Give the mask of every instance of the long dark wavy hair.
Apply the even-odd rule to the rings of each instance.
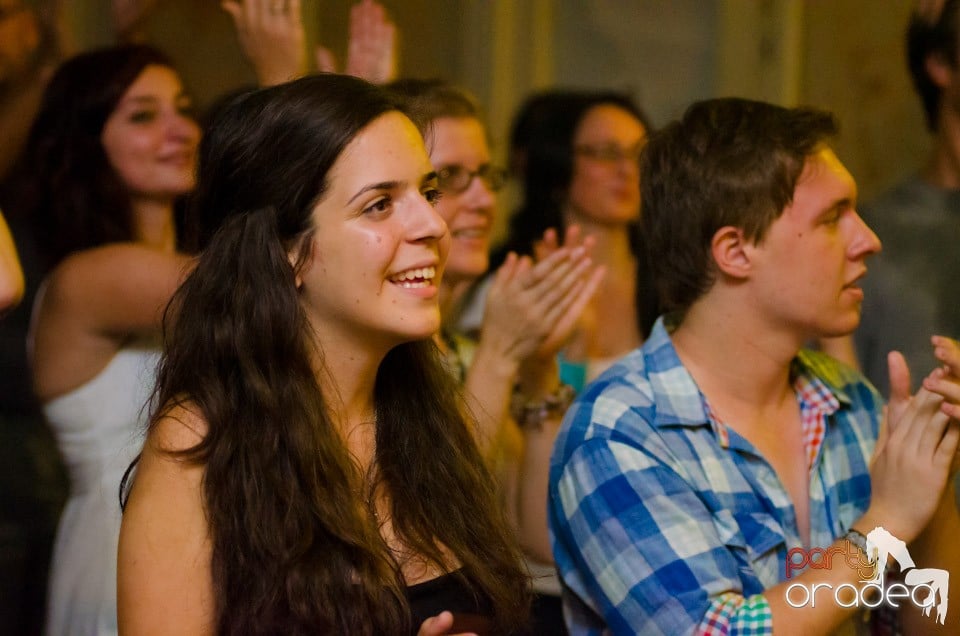
[[[127,90],[148,65],[158,65],[173,68],[171,61],[160,50],[144,45],[128,45],[100,49],[80,54],[64,62],[53,75],[45,91],[22,154],[15,165],[3,203],[10,213],[29,221],[35,236],[42,237],[37,246],[44,269],[53,267],[68,254],[108,243],[134,240],[131,201],[128,191],[109,162],[101,138],[105,123]]]
[[[375,386],[376,448],[372,469],[365,473],[347,451],[330,406],[337,397],[323,393],[315,374],[316,344],[300,300],[288,254],[299,247],[304,255],[312,237],[311,211],[329,187],[329,171],[346,146],[369,122],[398,107],[383,90],[349,76],[319,75],[240,96],[219,114],[202,143],[198,187],[192,202],[193,236],[202,251],[196,268],[174,297],[165,325],[165,351],[159,372],[154,423],[174,406],[190,402],[209,427],[202,442],[179,454],[204,466],[203,495],[211,542],[217,632],[223,634],[406,634],[413,628],[399,564],[381,537],[371,501],[374,492],[386,495],[394,530],[407,547],[447,572],[443,545],[463,566],[456,572],[495,613],[496,624],[506,633],[524,624],[528,603],[528,579],[520,564],[519,550],[501,511],[455,387],[431,340],[400,344],[380,364]]]
[[[574,138],[581,122],[592,108],[603,105],[615,106],[631,114],[642,124],[648,135],[653,131],[650,120],[629,95],[613,91],[587,91],[558,89],[540,92],[527,99],[515,118],[510,135],[510,168],[512,175],[522,182],[522,201],[510,218],[507,235],[491,254],[491,269],[497,268],[511,251],[520,254],[531,254],[535,243],[548,228],[555,228],[562,237],[566,227],[562,211],[573,176],[575,160]],[[638,261],[637,299],[640,334],[648,334],[659,312],[656,292],[651,278],[640,223],[636,222],[629,227],[631,248]]]

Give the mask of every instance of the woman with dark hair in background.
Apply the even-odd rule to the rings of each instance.
[[[195,207],[201,251],[198,264],[174,298],[148,436],[128,496],[121,533],[118,580],[120,625],[127,633],[254,634],[445,634],[452,630],[502,634],[520,629],[525,621],[528,581],[451,378],[443,368],[432,336],[440,326],[438,288],[451,238],[434,208],[438,184],[417,129],[382,89],[348,76],[320,75],[244,95],[225,108],[209,130],[202,149]]]
[[[32,222],[46,277],[35,303],[30,352],[34,387],[69,470],[70,496],[59,523],[51,569],[46,630],[51,634],[116,634],[116,550],[120,519],[116,493],[124,470],[141,445],[138,422],[153,383],[161,314],[190,261],[176,252],[175,201],[193,188],[199,129],[191,117],[191,101],[165,55],[147,46],[129,46],[84,53],[65,62],[51,78],[19,163],[11,209]]]
[[[510,252],[533,255],[546,229],[555,228],[560,235],[572,224],[580,225],[583,235],[595,239],[594,260],[606,268],[606,275],[581,320],[580,327],[562,353],[561,372],[564,381],[579,389],[616,359],[639,345],[657,317],[655,293],[647,274],[639,229],[640,199],[638,159],[650,129],[649,121],[628,96],[613,92],[549,91],[532,96],[517,115],[511,135],[512,170],[522,179],[522,203],[511,219],[507,238],[494,252],[491,265],[498,266]]]

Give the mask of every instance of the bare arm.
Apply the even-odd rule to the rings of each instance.
[[[23,297],[24,289],[24,278],[14,242],[2,213],[0,213],[0,313],[18,304]]]
[[[125,340],[131,337],[159,334],[164,310],[174,292],[194,264],[189,257],[132,243],[109,245],[77,253],[64,260],[53,272],[38,295],[32,329],[34,379],[38,397],[47,399],[77,386],[90,378],[103,367]]]
[[[159,328],[165,307],[177,288],[192,268],[194,259],[182,254],[160,250],[134,243],[124,243],[104,246],[75,254],[64,261],[53,273],[48,283],[47,295],[58,304],[53,310],[69,311],[71,321],[78,319],[92,331],[102,334],[122,336],[130,334],[152,332]]]
[[[516,464],[517,480],[515,505],[518,536],[525,553],[540,563],[553,564],[553,557],[549,537],[547,514],[548,483],[550,459],[553,447],[564,413],[551,411],[539,427],[526,426],[521,429],[522,439],[521,453]],[[527,361],[520,376],[534,373],[550,381],[541,387],[542,395],[554,392],[559,385],[559,373],[555,355],[543,360]],[[531,370],[532,365],[541,367],[535,371]],[[522,389],[525,393],[533,389]]]
[[[532,365],[527,369],[535,372],[518,376],[525,361],[534,358],[544,360],[554,356],[575,325],[577,317],[595,290],[604,272],[592,264],[585,247],[577,246],[558,249],[536,265],[528,258],[510,255],[497,272],[489,293],[477,350],[466,379],[467,394],[473,396],[481,419],[480,442],[482,448],[486,448],[506,416],[514,383],[521,379],[529,399],[534,399],[556,388],[556,379],[540,375],[543,365]]]
[[[515,384],[526,401],[537,403],[558,390],[559,382],[556,355],[576,326],[577,320],[598,286],[605,271],[594,266],[588,256],[593,244],[582,245],[577,227],[567,234],[564,247],[560,247],[552,230],[545,238],[549,246],[539,252],[541,259],[535,266],[531,260],[510,255],[498,272],[487,298],[487,305],[476,355],[467,376],[467,393],[478,403],[473,407],[481,416],[481,446],[504,434],[502,426],[516,427],[508,412]],[[521,442],[515,453],[506,457],[502,475],[508,516],[517,527],[521,543],[528,554],[540,562],[552,563],[546,515],[547,480],[550,454],[563,413],[551,413],[540,428],[525,427],[521,432]]]
[[[170,456],[166,451],[189,448],[199,442],[206,427],[201,417],[183,408],[177,407],[159,421],[150,432],[140,460],[122,521],[118,553],[118,620],[120,632],[137,636],[157,634],[211,634],[215,633],[213,592],[210,567],[211,549],[204,510],[202,488],[203,468]]]

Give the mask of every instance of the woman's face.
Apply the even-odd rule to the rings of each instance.
[[[195,184],[196,153],[201,130],[190,114],[192,104],[175,72],[166,66],[148,65],[127,90],[105,123],[101,136],[101,140],[109,162],[132,197],[165,200],[190,192]]]
[[[461,191],[445,187],[441,180],[443,195],[437,206],[437,210],[446,222],[452,239],[450,256],[446,270],[447,282],[451,284],[480,277],[486,272],[489,264],[490,238],[494,221],[495,195],[486,179],[478,175],[473,177]],[[459,174],[462,181],[468,174],[491,170],[490,155],[483,126],[475,117],[442,117],[432,121],[430,158],[435,169],[442,174]]]
[[[437,180],[418,131],[406,116],[391,111],[370,122],[345,148],[327,175],[328,190],[312,212],[313,228],[309,258],[297,274],[304,304],[315,330],[326,339],[360,346],[391,347],[401,342],[428,338],[440,328],[438,287],[450,245],[448,229],[434,207],[437,196]]]
[[[568,210],[573,216],[572,221],[581,220],[594,223],[609,224],[629,223],[640,217],[639,155],[646,138],[646,131],[640,121],[627,111],[617,106],[602,104],[587,110],[574,135],[574,162],[573,173],[567,196]]]

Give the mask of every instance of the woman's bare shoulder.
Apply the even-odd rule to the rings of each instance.
[[[188,400],[182,400],[168,406],[161,410],[155,418],[148,435],[147,444],[151,450],[166,454],[184,451],[192,448],[202,442],[208,429],[207,421],[200,408],[195,402]]]

